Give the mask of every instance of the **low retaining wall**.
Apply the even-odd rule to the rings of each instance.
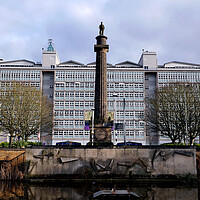
[[[121,177],[142,176],[157,177],[162,175],[167,176],[173,175],[177,176],[185,176],[191,174],[197,176],[196,163],[196,149],[180,149],[142,148],[129,148],[111,149],[105,148],[101,149],[93,148],[89,149],[83,148],[70,148],[66,149],[56,148],[31,148],[26,150],[27,176],[32,177],[36,176],[38,177],[62,175],[66,175],[80,177],[89,177],[87,176],[95,177],[100,176]]]

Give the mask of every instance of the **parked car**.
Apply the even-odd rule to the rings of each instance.
[[[129,146],[142,146],[142,143],[132,142],[128,141],[130,142],[126,142],[126,145]],[[124,142],[119,142],[121,143],[117,143],[117,146],[124,146]]]
[[[67,141],[63,142],[58,142],[57,141],[56,146],[81,146],[81,143],[77,142],[70,141]]]

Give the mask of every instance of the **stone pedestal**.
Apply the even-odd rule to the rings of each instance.
[[[113,127],[105,127],[100,124],[101,125],[96,124],[94,128],[94,141],[99,142],[110,142],[111,140],[111,128]]]
[[[92,127],[90,127],[90,141],[92,144],[92,137],[93,139],[93,142],[95,146],[98,145],[98,146],[104,144],[109,144],[107,145],[111,144],[111,132],[112,126],[104,126],[101,124],[95,124],[94,129],[93,137],[92,136]]]

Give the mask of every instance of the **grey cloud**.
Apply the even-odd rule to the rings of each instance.
[[[16,2],[15,0],[1,2],[0,12],[1,24],[0,35],[2,39],[0,43],[0,57],[7,59],[18,58],[25,58],[36,61],[41,61],[41,48],[46,47],[48,38],[52,38],[59,55],[62,61],[73,59],[83,63],[88,63],[95,60],[95,54],[93,51],[93,46],[95,42],[95,37],[98,33],[98,25],[102,20],[106,26],[105,33],[108,38],[108,43],[110,46],[110,50],[108,54],[108,62],[114,64],[126,60],[130,60],[134,62],[138,62],[142,49],[153,51],[157,51],[159,63],[162,64],[171,60],[176,60],[200,63],[199,52],[200,40],[199,42],[200,25],[200,0],[164,0],[160,1],[156,0],[125,0],[121,1],[115,0],[98,0],[94,1],[90,0],[70,0],[66,1],[56,0],[20,0]]]

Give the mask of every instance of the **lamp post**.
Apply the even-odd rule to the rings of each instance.
[[[126,127],[125,118],[125,97],[123,100],[123,113],[124,117],[123,115],[124,120],[123,124],[124,134],[124,144],[126,147],[126,130],[125,125]]]
[[[187,126],[187,114],[186,101],[186,94],[184,90],[184,96],[185,102],[184,100],[185,108],[185,119],[186,133],[186,144],[187,142],[188,131]]]
[[[116,139],[117,141],[115,129],[116,119],[116,97],[118,97],[118,94],[114,93],[113,95],[114,101],[114,121],[113,125],[114,129],[113,130],[114,132],[113,137],[113,141],[115,145],[116,143],[118,142],[114,140]]]
[[[92,139],[91,143],[92,141],[92,145],[93,147],[94,139],[94,114],[95,108],[92,108],[92,130],[91,135]]]
[[[188,138],[187,140],[188,135],[188,131],[187,122],[187,110],[186,97],[186,90],[189,86],[190,85],[186,84],[186,88],[184,90],[184,97],[185,111],[185,119],[186,133],[186,138],[185,138],[187,145],[188,143]]]
[[[120,85],[123,85],[123,97],[124,95],[123,102],[123,124],[124,138],[124,146],[126,146],[126,134],[125,123],[126,125],[125,120],[125,83],[120,83]]]
[[[80,82],[74,82],[74,110],[73,108],[74,112],[76,112],[75,109],[76,111],[75,105],[76,99],[77,101],[76,95],[76,91],[78,91],[78,101],[80,101]],[[73,125],[75,130],[76,128],[75,122],[77,121],[73,120]],[[76,85],[78,87],[76,90]],[[79,116],[78,118],[80,119]],[[84,138],[84,133],[83,136]],[[80,138],[80,135],[79,136]]]

